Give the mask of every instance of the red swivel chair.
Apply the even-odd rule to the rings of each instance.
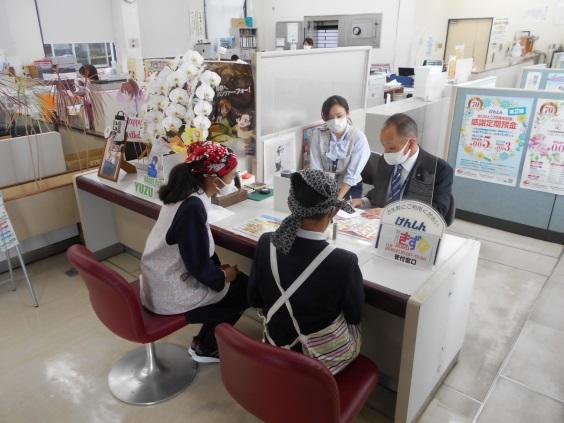
[[[111,393],[120,400],[130,404],[149,405],[164,401],[176,395],[188,387],[196,375],[197,365],[190,357],[186,348],[177,345],[164,343],[153,344],[158,340],[187,325],[187,321],[184,315],[163,316],[151,313],[142,307],[139,296],[139,281],[129,283],[117,273],[99,262],[89,250],[79,244],[68,248],[67,256],[72,265],[77,269],[88,288],[91,304],[98,318],[115,334],[130,341],[145,344],[122,357],[112,368],[108,376],[108,382]]]
[[[309,423],[313,422],[334,423],[350,423],[356,418],[379,379],[377,366],[364,356],[360,356],[339,374],[334,377],[320,361],[298,353],[259,342],[243,334],[228,324],[222,324],[217,327],[215,332],[219,347],[221,375],[224,385],[233,398],[248,411],[258,418],[268,423]]]

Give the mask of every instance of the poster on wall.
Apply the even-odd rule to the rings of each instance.
[[[564,73],[548,73],[545,88],[546,91],[564,92]]]
[[[533,123],[521,179],[520,187],[564,196],[564,100],[544,99],[539,99]]]
[[[223,143],[237,154],[240,165],[240,170],[254,171],[254,158],[256,154],[256,123],[254,82],[251,65],[231,62],[214,62],[205,62],[208,69],[218,74],[221,78],[221,82],[216,91],[216,95],[214,99],[209,138],[214,141]]]
[[[540,88],[540,84],[542,76],[542,72],[528,72],[526,78],[524,89],[531,90],[537,90]]]
[[[515,98],[473,95],[466,95],[464,113],[460,133],[456,163],[455,175],[461,177],[510,186],[516,186],[518,173],[523,152],[527,139],[527,134],[533,101],[529,98]]]

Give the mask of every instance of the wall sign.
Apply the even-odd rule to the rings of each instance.
[[[473,179],[510,186],[516,186],[519,169],[523,152],[527,139],[527,134],[533,101],[531,98],[513,98],[472,95],[467,95],[465,101],[465,108],[460,133],[456,163],[455,176]]]
[[[376,245],[379,255],[409,266],[424,268],[431,268],[434,264],[438,253],[440,242],[446,226],[445,221],[439,213],[427,204],[418,201],[404,200],[389,204],[382,212],[380,228]]]
[[[529,140],[526,158],[524,163],[520,187],[564,196],[564,100],[546,99],[538,99],[537,106],[531,136]]]

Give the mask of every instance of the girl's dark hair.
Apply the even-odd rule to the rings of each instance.
[[[82,66],[81,66],[79,70],[79,74],[91,80],[99,80],[98,72],[96,67],[90,64],[86,64]]]
[[[328,120],[329,113],[331,109],[334,105],[338,105],[343,107],[349,114],[349,106],[347,101],[344,97],[337,95],[333,95],[323,102],[321,114],[324,121]]]
[[[203,167],[203,161],[177,164],[170,172],[167,184],[161,186],[159,190],[159,199],[165,204],[170,204],[179,202],[184,200],[194,193],[205,189],[204,183],[205,177],[200,175],[194,174],[193,170]]]
[[[297,201],[301,204],[306,207],[312,207],[328,199],[319,193],[309,186],[298,172],[296,172],[291,175],[291,184],[294,189],[295,196]],[[325,214],[318,214],[320,215],[311,216],[310,219],[319,219],[325,216]]]

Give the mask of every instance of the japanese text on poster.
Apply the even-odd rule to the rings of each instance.
[[[525,98],[500,98],[487,96],[467,95],[465,102],[465,106],[459,141],[455,172],[456,176],[516,187],[518,174],[523,151],[525,146],[533,99]]]
[[[537,105],[531,136],[529,140],[527,152],[522,174],[520,186],[523,188],[547,192],[564,196],[564,101],[549,99],[539,99]]]
[[[389,258],[406,265],[424,268],[430,268],[434,265],[438,252],[439,247],[446,225],[443,219],[436,210],[424,203],[411,200],[405,200],[392,203],[383,210],[381,220],[381,225],[376,245],[379,255]]]

